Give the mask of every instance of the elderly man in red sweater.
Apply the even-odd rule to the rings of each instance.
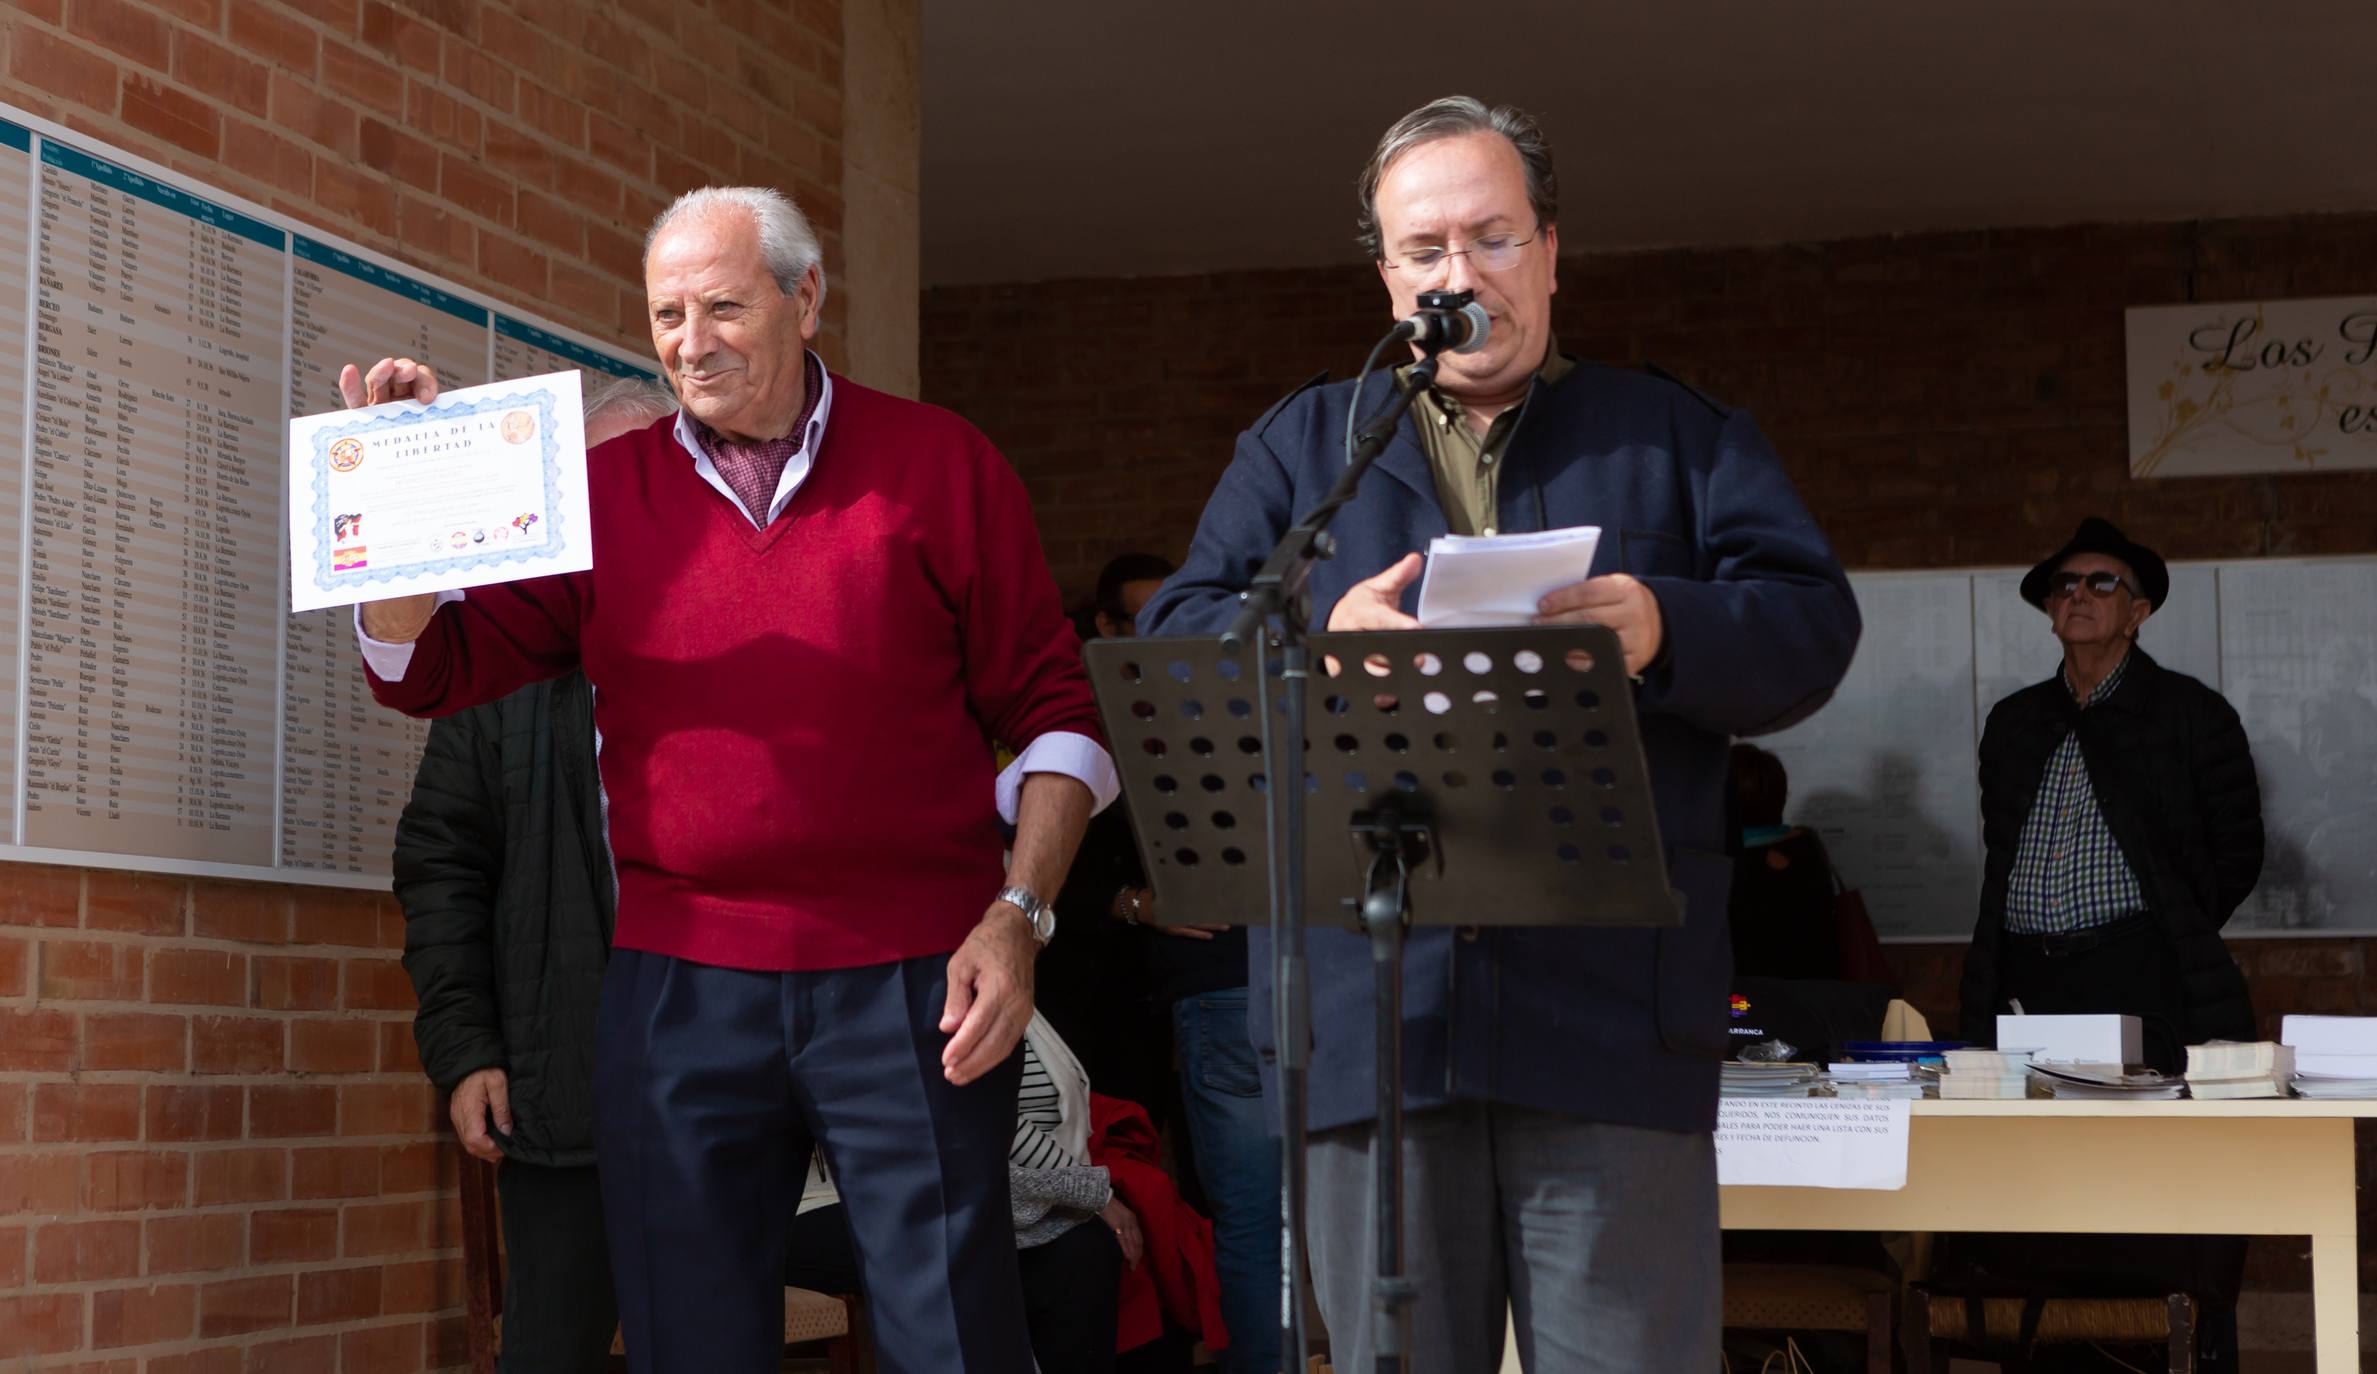
[[[886,1370],[1030,1371],[1005,1172],[1036,951],[1054,929],[1048,908],[1088,818],[1115,790],[1086,680],[1018,478],[982,435],[953,415],[832,377],[809,350],[825,292],[816,237],[790,200],[762,188],[707,188],[664,211],[646,240],[645,269],[651,336],[684,411],[590,451],[592,571],[361,606],[357,626],[378,699],[417,716],[452,712],[581,665],[592,683],[620,902],[597,1034],[596,1148],[627,1348],[636,1371],[759,1374],[778,1366],[784,1244],[813,1140],[841,1183]],[[341,373],[347,401],[437,394],[430,369],[399,357]],[[990,737],[1021,751],[1005,773],[994,768]]]

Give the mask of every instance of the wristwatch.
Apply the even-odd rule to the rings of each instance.
[[[999,891],[994,900],[1008,903],[1019,909],[1026,919],[1033,938],[1041,946],[1047,945],[1053,936],[1056,926],[1056,918],[1052,907],[1044,900],[1029,890],[1019,886],[1006,886]]]

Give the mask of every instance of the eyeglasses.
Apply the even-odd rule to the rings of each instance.
[[[2050,577],[2047,596],[2051,601],[2072,597],[2083,585],[2096,598],[2108,598],[2118,589],[2130,590],[2134,596],[2138,593],[2118,574],[2106,570],[2092,573],[2060,572]]]
[[[1380,259],[1385,267],[1396,270],[1408,270],[1424,276],[1448,267],[1453,257],[1470,256],[1473,267],[1482,272],[1501,272],[1515,267],[1523,257],[1521,250],[1540,236],[1540,224],[1524,238],[1512,233],[1492,234],[1472,240],[1469,248],[1456,250],[1445,246],[1427,245],[1406,250],[1401,263]]]

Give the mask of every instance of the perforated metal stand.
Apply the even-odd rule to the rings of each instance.
[[[1089,645],[1086,658],[1133,813],[1141,853],[1164,923],[1251,923],[1266,908],[1273,865],[1294,871],[1256,835],[1274,782],[1264,773],[1261,711],[1289,720],[1287,694],[1303,692],[1306,723],[1303,834],[1303,908],[1314,918],[1369,931],[1379,974],[1379,1128],[1375,1134],[1380,1269],[1373,1293],[1382,1369],[1401,1369],[1407,1282],[1400,1277],[1400,960],[1408,924],[1649,927],[1680,924],[1680,901],[1669,887],[1632,701],[1616,635],[1598,627],[1532,627],[1311,635],[1313,678],[1262,681],[1257,653],[1210,640],[1108,640]],[[1281,1043],[1304,1041],[1308,1026],[1279,1024]]]
[[[1390,797],[1424,799],[1440,855],[1410,877],[1412,905],[1421,920],[1446,924],[1650,926],[1679,924],[1681,911],[1667,881],[1630,692],[1615,634],[1595,626],[1313,635],[1314,660],[1323,666],[1308,685],[1305,902],[1314,919],[1355,927],[1371,851],[1353,838],[1353,816]],[[1250,924],[1265,905],[1265,854],[1259,826],[1270,781],[1263,773],[1253,652],[1230,653],[1213,640],[1098,640],[1086,655],[1163,922]],[[1274,709],[1285,715],[1283,684],[1272,682]]]

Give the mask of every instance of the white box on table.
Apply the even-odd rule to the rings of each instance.
[[[2137,1016],[2105,1014],[2010,1014],[1997,1016],[1997,1045],[2000,1050],[2031,1050],[2037,1062],[2129,1065],[2142,1062],[2141,1022]]]

